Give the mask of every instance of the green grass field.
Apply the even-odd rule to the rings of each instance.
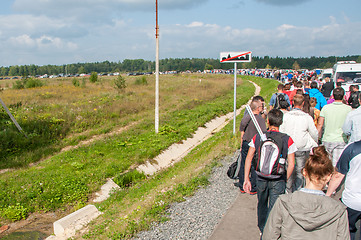
[[[85,205],[92,195],[110,176],[120,183],[124,178],[124,173],[135,166],[153,158],[172,144],[187,138],[200,126],[217,116],[233,111],[233,76],[225,75],[189,75],[160,76],[160,134],[154,134],[154,77],[148,77],[145,84],[137,84],[137,78],[126,78],[127,86],[124,91],[118,91],[113,86],[113,78],[104,78],[93,84],[86,80],[79,86],[75,86],[70,79],[47,80],[45,86],[38,88],[16,90],[10,89],[1,92],[1,96],[30,138],[24,138],[7,118],[3,110],[0,111],[0,121],[3,127],[1,148],[0,167],[13,169],[0,175],[0,209],[1,223],[23,219],[33,212],[42,212],[58,210],[69,211],[75,210]],[[227,127],[195,149],[182,161],[171,168],[149,178],[139,177],[121,191],[113,194],[111,198],[96,206],[104,213],[90,229],[89,233],[83,237],[91,239],[111,238],[116,239],[132,237],[135,232],[148,227],[150,222],[164,220],[161,214],[171,202],[180,200],[185,196],[191,194],[200,186],[207,184],[207,176],[219,158],[234,151],[239,145],[237,137],[232,135],[231,125]],[[237,96],[237,107],[243,106],[254,93],[254,87],[248,80],[252,80],[262,87],[261,95],[268,99],[278,85],[276,81],[251,77],[243,77],[238,81]],[[78,148],[60,152],[62,148],[77,144],[94,136],[112,132],[122,127],[126,127],[117,134],[103,138]]]

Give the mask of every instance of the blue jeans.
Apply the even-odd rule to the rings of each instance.
[[[349,227],[351,240],[355,240],[356,238],[357,227],[356,226],[357,221],[361,219],[361,212],[359,211],[354,210],[348,207],[347,206],[347,210],[349,222]],[[361,234],[360,232],[360,238],[358,239],[361,239]]]
[[[242,143],[241,156],[241,164],[239,174],[239,186],[242,191],[243,189],[244,177],[244,173],[245,161],[249,148],[249,142],[244,140]],[[257,177],[253,164],[252,163],[250,174],[251,174],[250,178],[251,186],[251,192],[255,192],[256,191],[256,187]]]
[[[300,189],[305,186],[305,178],[303,177],[302,170],[304,168],[305,164],[306,161],[309,156],[309,151],[296,151],[295,154],[295,166],[292,174],[288,180],[287,183],[287,193],[291,193]]]
[[[258,227],[262,233],[267,220],[269,214],[279,195],[284,194],[285,192],[286,186],[286,182],[284,178],[277,180],[270,180],[259,177],[257,177],[257,192],[258,202],[257,207]]]

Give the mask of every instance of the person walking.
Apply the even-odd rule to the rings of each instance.
[[[325,98],[327,102],[330,99],[332,90],[334,89],[334,83],[332,82],[330,82],[330,78],[328,77],[325,78],[325,83],[323,84],[321,88],[321,92]]]
[[[352,85],[351,92],[347,102],[348,102],[348,106],[349,105],[354,109],[358,108],[360,105],[359,100],[358,100],[360,96],[359,86],[357,85]]]
[[[344,92],[343,88],[335,88],[333,91],[333,96],[335,100],[333,103],[327,105],[322,108],[318,122],[317,128],[320,138],[322,129],[324,126],[324,132],[322,138],[322,143],[326,148],[332,158],[333,163],[334,167],[336,165],[340,155],[345,146],[347,142],[347,138],[345,134],[343,134],[342,127],[345,121],[347,114],[353,109],[348,105],[341,103],[344,96]]]
[[[283,161],[287,161],[287,169],[273,178],[266,177],[261,174],[257,174],[257,197],[258,201],[257,206],[257,211],[258,227],[261,233],[262,234],[268,215],[279,195],[285,193],[286,183],[294,168],[294,154],[297,150],[296,146],[293,141],[292,138],[285,134],[279,132],[279,126],[282,124],[283,114],[279,109],[273,109],[269,111],[267,121],[269,128],[266,134],[267,138],[270,137],[276,139],[281,139],[281,149],[278,150],[283,153],[282,154]],[[253,137],[249,145],[249,150],[245,161],[244,178],[243,189],[248,193],[250,193],[252,187],[249,176],[253,158],[256,152],[258,160],[262,154],[260,144],[262,144],[260,133]],[[280,162],[280,156],[276,160]]]
[[[358,108],[348,113],[346,117],[345,121],[342,127],[342,129],[345,135],[349,136],[349,143],[350,143],[361,140],[361,106],[358,107]],[[361,94],[359,94],[358,99],[358,100],[361,105]]]
[[[244,169],[245,161],[249,148],[249,144],[252,139],[257,133],[256,127],[251,119],[250,115],[246,111],[240,123],[241,145],[241,166],[239,172],[239,183],[238,185],[240,189],[241,193],[245,193],[243,188],[244,174]],[[251,111],[252,111],[262,131],[265,132],[267,131],[265,119],[262,116],[264,104],[261,99],[256,96],[252,100],[250,104]],[[251,186],[250,195],[256,194],[256,174],[254,169],[252,166],[251,171]]]
[[[324,188],[334,172],[334,168],[326,150],[323,145],[319,147],[315,147],[306,162],[303,172],[306,182],[305,187],[291,194],[285,194],[279,197],[271,211],[263,232],[262,240],[287,239],[298,239],[337,240],[347,240],[351,238],[348,229],[348,221],[346,208],[341,202],[326,196],[322,190]]]
[[[288,95],[283,92],[284,90],[284,86],[283,84],[279,84],[277,88],[277,92],[272,95],[270,101],[269,106],[270,104],[270,110],[274,108],[280,109],[289,108],[289,107],[291,104],[290,100]]]
[[[327,196],[331,196],[342,182],[345,177],[345,184],[344,182],[345,187],[343,191],[341,200],[347,207],[348,216],[349,224],[349,228],[351,240],[355,240],[356,238],[357,227],[356,226],[357,221],[361,219],[361,154],[361,140],[349,144],[342,153],[338,162],[336,166],[337,172],[333,174],[328,186],[326,194]],[[361,233],[359,238],[361,240]]]
[[[309,90],[309,94],[310,98],[315,97],[317,100],[317,105],[314,107],[317,108],[319,110],[321,110],[327,103],[326,99],[325,98],[322,94],[318,89],[318,85],[316,81],[312,81],[310,85],[311,89]]]
[[[292,174],[287,182],[287,192],[293,192],[300,189],[305,184],[303,175],[302,174],[302,170],[312,148],[318,146],[317,142],[318,140],[318,132],[314,124],[314,122],[311,116],[303,111],[302,110],[304,103],[304,96],[297,94],[293,98],[293,102],[294,108],[283,116],[283,122],[278,131],[285,133],[291,137],[296,144],[297,150],[295,153],[295,168]]]

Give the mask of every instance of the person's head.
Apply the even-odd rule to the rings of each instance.
[[[301,81],[297,81],[295,85],[296,88],[301,89],[303,88],[303,83]]]
[[[296,92],[296,94],[301,94],[302,95],[303,94],[303,90],[301,89],[297,89]]]
[[[250,107],[253,113],[256,114],[260,114],[258,113],[262,112],[263,108],[263,105],[261,101],[257,99],[252,99],[251,104],[250,102]]]
[[[350,85],[349,88],[349,92],[353,92],[354,90],[354,85]]]
[[[341,82],[336,82],[336,87],[341,87]]]
[[[344,95],[344,89],[340,87],[338,87],[334,89],[333,92],[333,96],[335,100],[335,101],[339,101],[343,99]]]
[[[355,92],[359,91],[359,85],[354,85],[353,90]]]
[[[252,99],[252,101],[258,101],[265,102],[264,98],[262,96],[256,95],[258,96],[254,96]]]
[[[284,85],[283,84],[279,84],[277,87],[278,92],[279,91],[283,91],[284,89]]]
[[[284,90],[285,91],[289,91],[291,88],[291,83],[287,83],[286,85],[285,83]]]
[[[306,162],[302,172],[306,179],[306,188],[307,186],[308,181],[312,183],[314,185],[318,186],[322,189],[327,183],[330,180],[331,176],[334,172],[334,167],[330,158],[324,146],[317,146],[319,147],[314,147],[311,152],[309,157]]]
[[[274,109],[270,110],[267,116],[268,118],[268,122],[269,126],[279,127],[283,122],[283,112],[281,110],[273,108]]]
[[[313,97],[311,97],[310,100],[310,105],[311,107],[315,107],[317,104],[317,98]]]
[[[325,82],[329,82],[330,80],[329,76],[328,78],[327,76],[325,79]]]
[[[304,96],[300,94],[296,94],[293,98],[293,103],[294,107],[302,107],[304,100]]]
[[[318,87],[318,85],[316,81],[312,81],[310,85],[310,88],[313,89],[317,89]]]

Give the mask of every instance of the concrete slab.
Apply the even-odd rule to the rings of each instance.
[[[87,205],[87,206],[74,212],[71,214],[57,221],[53,224],[55,236],[61,239],[65,238],[66,239],[74,235],[76,231],[81,229],[91,221],[96,218],[101,214],[103,214],[93,205]]]
[[[216,227],[211,236],[208,240],[234,240],[238,239],[253,240],[260,240],[260,234],[259,230],[257,226],[257,195],[242,194],[240,193],[237,197],[235,201]]]
[[[109,198],[111,192],[117,190],[121,188],[111,179],[108,179],[106,184],[105,184],[102,186],[100,191],[94,194],[97,196],[94,200],[93,198],[93,202],[101,202]]]

